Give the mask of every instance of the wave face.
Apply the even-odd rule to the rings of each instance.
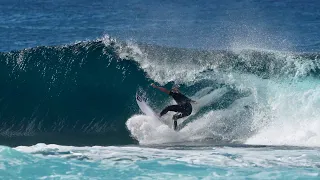
[[[1,87],[0,91],[1,97],[1,140],[3,144],[15,144],[41,142],[52,142],[66,144],[88,144],[110,143],[120,144],[132,142],[124,125],[125,120],[137,110],[133,103],[137,84],[146,84],[148,79],[137,63],[131,59],[121,58],[118,52],[121,47],[112,42],[99,40],[91,42],[83,42],[72,45],[53,47],[41,47],[0,54]]]
[[[39,47],[0,54],[0,78],[1,136],[0,140],[2,144],[11,145],[33,144],[37,142],[79,145],[87,145],[128,144],[138,142],[142,144],[173,143],[191,141],[205,141],[216,143],[245,143],[256,144],[320,146],[320,122],[317,118],[319,114],[319,53],[296,53],[269,51],[260,49],[248,50],[208,51],[173,48],[127,42],[119,42],[106,36],[99,40],[62,46]],[[180,124],[182,130],[176,133],[166,125],[140,114],[134,98],[138,86],[144,88],[147,92],[151,106],[158,111],[172,102],[167,96],[149,87],[150,82],[156,82],[169,88],[175,83],[180,83],[182,92],[198,101],[190,118]],[[170,124],[170,114],[164,118]]]

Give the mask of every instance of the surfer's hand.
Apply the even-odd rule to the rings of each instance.
[[[154,88],[158,87],[153,83],[151,83],[151,86]]]

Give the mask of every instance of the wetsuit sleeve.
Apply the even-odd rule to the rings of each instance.
[[[184,95],[186,102],[190,103],[192,100],[189,98],[185,96]]]

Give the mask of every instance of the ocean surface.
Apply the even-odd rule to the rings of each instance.
[[[320,2],[315,0],[258,1],[254,0],[235,1],[229,0],[198,1],[108,0],[91,1],[77,0],[27,0],[0,0],[0,179],[200,179],[320,179]],[[144,90],[150,106],[157,112],[175,101],[163,93],[149,86],[152,82],[170,89],[175,84],[179,84],[183,93],[197,102],[190,117],[179,120],[180,131],[173,131],[171,118],[174,113],[169,113],[159,120],[143,115],[136,104],[135,95],[138,90]]]

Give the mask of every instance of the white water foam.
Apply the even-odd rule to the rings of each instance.
[[[274,87],[273,93],[270,93],[269,100],[269,104],[271,108],[272,119],[270,119],[271,122],[266,126],[262,128],[258,134],[248,139],[247,144],[252,144],[284,145],[314,146],[320,146],[320,122],[319,118],[320,106],[320,85],[315,86],[311,84],[305,85],[311,81],[306,80],[294,85],[281,85],[277,87]],[[312,83],[317,80],[311,80]]]
[[[23,152],[30,153],[39,156],[45,156],[72,159],[80,159],[85,156],[87,161],[91,161],[100,162],[108,166],[125,167],[136,162],[155,160],[162,161],[163,165],[167,163],[172,164],[177,164],[180,162],[187,163],[191,165],[200,165],[218,167],[261,167],[265,168],[272,167],[316,167],[319,159],[318,152],[315,150],[294,150],[290,151],[286,150],[280,150],[274,149],[271,151],[267,148],[255,148],[215,147],[208,147],[188,148],[183,150],[172,148],[164,148],[134,147],[136,146],[118,147],[110,146],[106,147],[100,146],[84,147],[64,146],[52,144],[40,144],[42,143],[31,146],[20,146],[13,149]]]

